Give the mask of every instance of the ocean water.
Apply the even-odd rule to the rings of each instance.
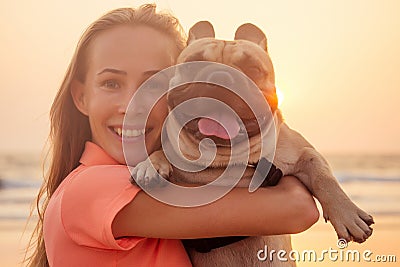
[[[390,216],[396,219],[394,221],[400,222],[400,155],[328,155],[327,158],[339,182],[345,191],[354,202],[360,207],[369,213],[376,216]],[[16,220],[20,221],[25,220],[29,215],[31,205],[34,200],[42,181],[42,174],[40,158],[35,155],[14,154],[16,155],[0,155],[0,220]]]

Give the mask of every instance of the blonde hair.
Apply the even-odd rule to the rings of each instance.
[[[136,9],[128,8],[121,8],[110,11],[91,24],[83,34],[77,45],[76,49],[61,85],[55,98],[50,111],[50,119],[51,127],[48,141],[50,146],[47,156],[51,155],[51,159],[48,171],[38,194],[36,201],[36,208],[39,218],[26,250],[24,262],[29,266],[49,266],[47,259],[43,235],[43,221],[45,211],[51,197],[57,188],[67,175],[79,165],[79,160],[84,149],[84,145],[86,141],[91,139],[91,133],[88,118],[79,112],[75,106],[70,91],[71,82],[75,79],[85,82],[87,58],[86,58],[92,42],[99,33],[119,25],[144,25],[156,29],[170,37],[173,42],[175,42],[177,55],[180,53],[186,44],[186,36],[178,20],[172,14],[156,12],[156,4],[145,4]],[[31,255],[27,256],[30,251]]]

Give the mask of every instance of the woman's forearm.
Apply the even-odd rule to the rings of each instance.
[[[171,206],[160,202],[149,196],[144,192],[139,192],[135,199],[118,213],[112,225],[114,237],[129,236],[137,236],[180,239],[189,238],[199,238],[221,236],[248,235],[252,236],[261,235],[270,235],[301,232],[310,227],[318,218],[318,211],[312,197],[305,187],[294,177],[284,177],[276,187],[266,188],[261,188],[250,194],[247,188],[235,188],[222,198],[214,202],[200,207],[186,208]]]

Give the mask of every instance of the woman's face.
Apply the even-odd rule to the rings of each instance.
[[[92,134],[92,141],[103,148],[108,154],[122,164],[126,164],[122,147],[122,134],[129,149],[129,164],[135,164],[145,159],[147,154],[143,146],[144,140],[149,154],[160,147],[160,135],[163,123],[167,113],[167,109],[165,97],[160,100],[154,107],[148,118],[147,125],[145,121],[146,117],[143,111],[150,108],[142,105],[153,105],[154,99],[144,99],[139,102],[141,106],[130,108],[129,116],[138,119],[123,125],[129,131],[122,131],[124,118],[130,100],[141,84],[153,74],[173,64],[176,54],[173,41],[163,33],[147,26],[119,26],[103,32],[96,37],[90,44],[87,65],[88,67],[84,84],[79,84],[80,89],[73,89],[74,94],[74,98],[79,110],[88,116]]]

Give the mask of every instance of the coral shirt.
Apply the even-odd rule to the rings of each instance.
[[[126,165],[120,165],[95,143],[87,142],[82,156],[80,160],[81,165],[69,174],[60,185],[52,196],[45,213],[44,224],[44,237],[47,255],[50,266],[60,267],[89,266],[137,266],[141,267],[160,266],[191,266],[190,261],[180,240],[137,237],[131,237],[115,239],[112,233],[111,226],[113,220],[118,212],[133,199],[140,189],[129,182],[130,174]]]

